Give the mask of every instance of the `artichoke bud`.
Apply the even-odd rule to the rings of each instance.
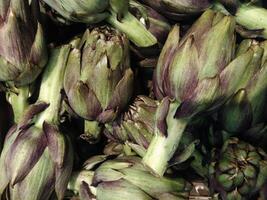
[[[215,182],[219,184],[219,185],[214,184],[215,190],[220,193],[221,197],[226,200],[230,199],[250,199],[262,186],[267,179],[266,172],[266,167],[262,168],[261,164],[266,162],[267,155],[259,148],[257,148],[236,138],[231,138],[226,141],[223,147],[220,152],[217,156],[215,160],[215,170],[212,172]],[[224,168],[221,167],[223,164]]]
[[[135,100],[133,104],[131,105],[126,113],[124,113],[122,118],[116,122],[112,123],[105,131],[106,136],[113,141],[122,143],[129,142],[133,143],[142,147],[143,148],[147,149],[151,141],[154,134],[155,129],[156,117],[156,113],[159,103],[159,102],[144,96],[138,96]]]
[[[26,85],[34,81],[41,72],[47,61],[47,54],[44,36],[42,28],[37,19],[33,10],[38,10],[38,3],[29,4],[28,0],[7,0],[9,1],[1,0],[0,5],[1,5],[0,18],[1,16],[0,41],[1,45],[0,50],[0,62],[1,68],[0,81],[13,81],[18,86]],[[9,37],[5,36],[9,35]]]
[[[154,78],[155,90],[156,96],[161,96],[157,93],[163,93],[162,96],[168,96],[175,98],[178,102],[182,102],[181,107],[177,109],[176,117],[188,117],[210,107],[212,102],[219,98],[225,92],[218,89],[224,86],[220,84],[221,75],[225,70],[231,73],[237,73],[237,69],[233,69],[229,71],[225,69],[229,67],[228,65],[232,59],[234,51],[234,45],[235,37],[234,32],[235,22],[232,17],[223,15],[210,10],[207,10],[193,25],[182,39],[178,45],[177,44],[172,52],[165,50],[167,46],[165,45],[159,59],[158,64]],[[171,33],[166,43],[171,40]]]
[[[246,90],[242,89],[241,89],[230,99],[224,105],[220,110],[219,112],[218,119],[223,129],[232,133],[238,133],[247,130],[250,126],[252,122],[253,115],[252,114],[252,109],[248,99]]]
[[[107,27],[99,27],[90,31],[88,30],[85,32],[78,47],[74,47],[71,51],[68,60],[64,80],[64,86],[68,99],[69,104],[76,113],[78,115],[85,119],[92,121],[96,121],[104,123],[113,121],[121,111],[127,104],[131,97],[133,84],[133,73],[130,67],[129,60],[129,55],[128,42],[124,35],[114,29]]]

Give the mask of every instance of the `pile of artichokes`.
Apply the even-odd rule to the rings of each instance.
[[[81,0],[0,0],[0,200],[148,200],[267,200],[267,4],[265,0]]]

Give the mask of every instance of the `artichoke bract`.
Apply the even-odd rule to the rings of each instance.
[[[112,28],[106,27],[99,27],[92,30],[87,30],[79,41],[75,41],[77,45],[71,51],[67,62],[67,66],[64,78],[64,87],[68,100],[69,104],[76,114],[85,119],[91,121],[96,121],[100,123],[105,123],[113,121],[127,104],[131,98],[133,89],[133,73],[130,67],[129,56],[128,42],[125,36]]]
[[[254,199],[253,197],[261,188],[266,182],[267,178],[267,156],[265,152],[259,148],[253,146],[245,142],[241,141],[236,138],[231,138],[226,141],[223,147],[218,154],[216,160],[212,163],[210,168],[211,178],[211,186],[215,191],[220,193],[222,200],[245,200]]]
[[[233,59],[235,47],[235,21],[233,17],[209,10],[207,10],[192,26],[181,40],[179,38],[179,29],[176,25],[171,31],[162,51],[154,75],[153,81],[155,94],[158,99],[163,99],[159,110],[157,126],[159,130],[153,139],[144,158],[143,159],[144,163],[162,175],[166,168],[168,160],[172,157],[173,153],[179,144],[180,139],[183,132],[187,125],[193,117],[203,112],[210,112],[222,105],[237,89],[248,64],[253,57],[253,51],[249,49]]]
[[[85,168],[83,171],[74,173],[67,187],[80,195],[81,199],[86,199],[95,198],[99,200],[137,199],[151,200],[154,199],[160,200],[167,199],[188,199],[192,187],[190,183],[181,178],[177,178],[157,177],[150,173],[142,164],[140,158],[132,156],[124,157],[119,157],[112,160],[108,160],[104,162],[105,158],[103,156],[98,158],[94,157],[90,159],[92,161],[86,161]],[[101,163],[102,164],[93,171],[94,165]]]
[[[150,6],[167,17],[173,20],[182,20],[199,14],[206,10],[210,5],[210,4],[209,0],[174,0],[176,1],[170,0],[141,0],[141,1]]]
[[[41,72],[47,61],[47,54],[44,36],[41,24],[38,21],[36,12],[38,11],[38,1],[33,0],[29,6],[29,0],[0,0],[0,24],[1,22],[0,33],[0,81],[13,81],[17,86],[26,85],[34,81]]]
[[[61,133],[59,126],[59,113],[61,108],[62,96],[61,91],[63,88],[63,77],[70,48],[69,44],[61,47],[56,48],[51,51],[50,58],[42,79],[39,97],[36,103],[31,105],[24,114],[18,124],[13,126],[9,131],[5,139],[3,150],[1,154],[0,161],[1,176],[0,183],[0,197],[5,195],[5,190],[9,195],[9,199],[19,200],[27,199],[32,200],[45,199],[49,199],[54,191],[58,199],[62,199],[72,170],[73,156],[72,147],[68,138]]]
[[[237,53],[238,56],[243,52],[249,50],[247,49],[253,50],[253,56],[250,62],[247,66],[244,77],[239,86],[234,96],[228,100],[226,104],[219,110],[218,121],[223,129],[229,132],[237,134],[242,133],[266,121],[265,111],[266,105],[267,83],[267,64],[266,60],[267,48],[266,42],[262,42],[260,43],[254,40],[243,40],[239,46]]]

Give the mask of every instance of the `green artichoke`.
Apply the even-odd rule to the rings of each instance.
[[[211,186],[215,191],[220,193],[222,200],[247,200],[254,199],[253,197],[261,188],[267,179],[267,154],[262,150],[249,144],[239,140],[236,138],[232,138],[226,141],[222,149],[221,149],[216,157],[216,160],[212,163],[210,168],[211,178]]]
[[[36,14],[38,10],[38,1],[33,0],[29,6],[29,0],[0,0],[0,16],[1,20],[0,33],[0,71],[1,69],[0,77],[0,81],[13,81],[16,86],[26,85],[34,81],[41,72],[47,61],[47,54],[43,31],[41,25],[38,21]]]
[[[173,20],[177,20],[180,21],[199,14],[206,10],[210,5],[210,4],[209,0],[200,0],[202,1],[196,0],[168,0],[140,0],[143,2],[153,8],[167,17]]]
[[[128,11],[129,4],[129,0],[85,0],[81,1],[71,0],[60,0],[62,1],[54,0],[42,0],[68,20],[76,22],[81,22],[91,24],[100,22],[103,20],[105,20],[117,29],[126,34],[129,39],[138,47],[147,47],[152,46],[157,43],[157,39],[147,30],[146,30],[145,26]]]
[[[148,147],[151,141],[154,134],[155,129],[156,117],[156,113],[159,103],[159,102],[151,99],[145,96],[138,96],[135,100],[133,104],[131,105],[126,113],[124,113],[121,119],[117,120],[110,124],[106,124],[106,128],[104,132],[107,137],[112,141],[118,142],[123,144],[126,142],[130,142],[133,147],[142,155],[141,151],[145,151]]]
[[[83,171],[74,173],[67,187],[80,195],[81,199],[86,199],[95,198],[99,200],[138,199],[150,200],[155,199],[161,200],[166,199],[188,199],[191,188],[191,184],[180,178],[157,177],[150,173],[141,163],[141,158],[131,156],[125,157],[119,157],[112,160],[108,160],[104,162],[105,157],[94,157],[87,161]],[[90,171],[95,165],[101,163],[103,163],[94,171]]]
[[[95,121],[98,123],[105,123],[113,121],[128,103],[131,98],[133,87],[133,73],[130,67],[129,58],[128,42],[125,36],[112,28],[106,27],[98,27],[90,31],[86,31],[81,39],[76,39],[76,44],[71,51],[67,62],[67,66],[64,78],[64,87],[68,100],[69,104],[76,114],[85,119],[91,121]],[[93,133],[89,131],[89,134],[95,134]]]
[[[218,123],[220,123],[222,128],[227,131],[235,134],[244,132],[248,129],[263,124],[266,120],[266,116],[265,112],[266,108],[267,86],[267,65],[266,58],[267,50],[266,46],[267,42],[260,43],[256,41],[252,40],[245,40],[241,42],[241,43],[237,52],[238,56],[249,49],[253,50],[254,54],[252,59],[248,65],[246,71],[244,72],[245,76],[238,87],[238,90],[232,98],[228,100],[226,104],[220,109],[218,116]]]
[[[61,92],[63,85],[63,78],[67,60],[70,50],[70,46],[66,45],[61,47],[56,48],[51,51],[49,62],[43,75],[38,101],[29,107],[22,117],[18,124],[13,126],[6,137],[0,159],[0,198],[6,190],[10,200],[20,200],[29,199],[27,200],[49,199],[55,190],[58,199],[63,199],[67,183],[72,170],[73,154],[71,144],[67,137],[62,134],[59,128],[59,112],[61,108],[62,97]]]

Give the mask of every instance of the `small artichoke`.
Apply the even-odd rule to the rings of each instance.
[[[145,96],[138,96],[135,100],[133,104],[131,105],[126,113],[124,113],[122,119],[116,120],[115,122],[106,125],[107,129],[104,132],[105,134],[110,140],[124,144],[125,142],[129,142],[137,148],[141,150],[147,149],[151,141],[155,131],[156,116],[156,112],[159,104],[159,102],[149,98]]]
[[[67,62],[67,66],[64,78],[64,87],[68,100],[70,106],[76,114],[85,119],[91,121],[96,121],[100,123],[112,122],[125,107],[131,98],[133,87],[133,73],[130,67],[129,56],[128,42],[125,36],[112,28],[106,27],[98,27],[90,31],[86,31],[81,39],[78,38],[74,47],[71,51]]]
[[[220,193],[222,200],[247,200],[254,199],[253,197],[261,188],[267,179],[267,156],[265,152],[259,148],[253,146],[245,142],[241,141],[236,138],[231,138],[226,141],[223,147],[216,156],[216,160],[212,163],[210,169],[211,177],[211,186],[215,191]]]
[[[95,198],[99,200],[137,199],[151,200],[154,199],[160,200],[167,199],[188,199],[191,188],[191,185],[182,178],[177,178],[157,177],[150,173],[141,163],[141,159],[133,156],[123,157],[119,157],[112,160],[108,160],[104,162],[105,157],[94,157],[87,161],[83,171],[74,173],[72,179],[70,180],[68,188],[74,191],[80,195],[81,199],[86,199]],[[94,165],[102,163],[95,171],[90,171]]]
[[[29,6],[29,0],[0,0],[0,7],[0,44],[0,81],[13,81],[16,86],[26,85],[34,81],[41,72],[47,61],[47,54],[44,36],[41,24],[38,21],[36,14],[38,11],[38,1],[33,0]]]
[[[200,14],[207,9],[210,5],[210,4],[209,0],[174,0],[176,1],[170,0],[143,0],[141,1],[153,8],[167,17],[173,20],[177,20],[179,21]]]
[[[68,138],[61,133],[59,126],[59,112],[61,108],[61,104],[62,100],[61,91],[63,87],[63,77],[67,59],[70,49],[70,45],[66,45],[52,50],[48,64],[44,73],[41,85],[39,97],[37,102],[29,107],[22,117],[18,124],[12,127],[6,137],[0,159],[0,197],[4,195],[5,190],[11,200],[22,200],[26,199],[30,200],[49,199],[55,190],[58,199],[62,199],[72,170],[73,156],[72,147]]]

